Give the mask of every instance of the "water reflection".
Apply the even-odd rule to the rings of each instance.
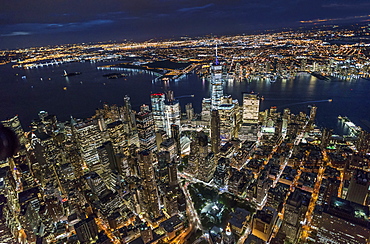
[[[312,76],[311,76],[309,80],[309,84],[307,90],[308,94],[313,95],[314,92],[316,87],[317,78],[316,78]]]
[[[4,119],[19,114],[24,124],[30,123],[31,119],[37,116],[38,111],[43,110],[56,114],[60,120],[67,120],[71,114],[77,117],[87,117],[92,115],[97,107],[101,106],[101,101],[119,105],[123,104],[123,96],[127,94],[131,97],[132,105],[135,110],[144,103],[150,104],[150,92],[162,92],[166,89],[173,89],[176,97],[191,94],[195,94],[194,98],[185,98],[180,100],[180,104],[184,107],[186,103],[191,102],[196,112],[201,112],[201,102],[203,97],[210,97],[210,86],[209,81],[194,74],[189,74],[177,82],[169,82],[165,83],[154,79],[158,77],[149,72],[127,70],[123,71],[127,76],[123,79],[112,79],[108,80],[102,75],[110,72],[96,69],[98,66],[107,64],[91,63],[86,62],[28,70],[13,69],[8,65],[0,66],[0,81],[3,91],[0,101],[0,110]],[[224,87],[224,93],[229,94],[241,103],[242,99],[242,92],[255,92],[260,94],[266,99],[261,104],[261,111],[276,105],[279,112],[288,106],[295,114],[316,102],[318,107],[317,114],[319,126],[338,127],[337,115],[347,116],[355,123],[361,125],[361,119],[370,120],[370,100],[368,96],[370,89],[368,81],[364,80],[349,82],[327,82],[318,80],[306,74],[300,74],[294,79],[284,80],[280,79],[274,83],[263,81],[226,81]],[[81,72],[80,76],[62,77],[64,69]],[[317,101],[333,99],[333,103]],[[26,81],[20,78],[24,75],[28,76]],[[67,85],[68,91],[62,89]],[[106,86],[101,85],[106,81]]]

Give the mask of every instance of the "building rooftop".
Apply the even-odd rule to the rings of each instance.
[[[81,226],[86,223],[88,223],[92,221],[96,222],[95,221],[93,216],[89,216],[89,217],[80,221],[74,225],[74,227],[75,229]]]
[[[251,233],[245,241],[244,244],[265,244],[266,242],[252,234]]]
[[[351,222],[356,223],[364,227],[369,228],[370,228],[370,218],[369,207],[353,202],[334,196],[330,198],[330,203],[328,206],[324,211],[328,213],[347,220]]]
[[[168,232],[169,232],[169,233],[174,231],[178,225],[180,225],[182,222],[179,217],[180,216],[176,215],[167,220],[163,221],[160,225],[162,227]]]
[[[165,140],[160,144],[161,147],[165,147],[168,148],[173,145],[175,144],[173,143],[175,143],[173,138],[169,138]]]
[[[258,210],[254,218],[258,218],[259,219],[265,223],[270,225],[274,218],[277,214],[276,210],[274,208],[265,206],[262,210]]]
[[[239,228],[242,228],[243,224],[246,220],[248,216],[250,216],[251,213],[248,211],[244,209],[240,208],[236,208],[234,212],[230,213],[231,218],[230,218],[229,222],[230,224]]]
[[[142,237],[140,237],[128,243],[131,244],[144,244],[144,240],[143,242]]]
[[[34,187],[32,188],[31,188],[25,191],[18,193],[19,200],[19,204],[20,203],[26,202],[37,197],[37,195],[39,192],[39,191],[38,187]]]

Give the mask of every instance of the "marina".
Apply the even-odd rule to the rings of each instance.
[[[348,117],[344,116],[343,117],[339,115],[338,118],[340,120],[348,127],[350,132],[350,136],[358,136],[359,134],[362,130],[362,128],[354,124]]]

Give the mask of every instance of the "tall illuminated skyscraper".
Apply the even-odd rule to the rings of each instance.
[[[157,170],[158,181],[163,185],[168,184],[169,182],[168,165],[170,164],[171,160],[170,152],[166,151],[162,151],[157,154],[158,163]]]
[[[194,110],[192,106],[192,103],[188,103],[188,105],[187,103],[185,107],[186,109],[187,119],[190,120],[192,120],[194,117]]]
[[[329,201],[327,206],[323,209],[323,211],[317,214],[318,223],[316,227],[317,231],[316,239],[315,243],[341,243],[352,244],[369,243],[369,223],[368,219],[369,213],[369,208],[366,206],[340,198],[336,196],[332,196]]]
[[[164,114],[165,108],[165,94],[163,93],[154,93],[156,94],[151,94],[151,99],[152,111],[156,130],[165,130],[165,112]]]
[[[126,132],[128,132],[128,123],[123,123],[123,122],[119,120],[109,124],[106,126],[106,130],[112,143],[114,150],[115,153],[122,153],[127,151],[128,149],[128,136]]]
[[[172,124],[171,127],[171,133],[172,137],[174,140],[176,144],[176,151],[178,156],[182,155],[181,154],[181,150],[180,137],[180,127],[178,125],[174,124]]]
[[[139,175],[143,182],[142,185],[142,199],[146,214],[149,218],[153,219],[158,218],[160,214],[158,196],[158,191],[154,173],[153,160],[152,154],[148,149],[143,151],[139,152],[139,161],[138,159],[139,165]]]
[[[366,131],[363,130],[359,133],[358,138],[356,145],[356,148],[359,152],[361,154],[365,154],[370,152],[370,133]]]
[[[216,154],[219,152],[220,142],[220,118],[218,110],[213,110],[211,116],[211,148],[213,153]]]
[[[257,95],[255,94],[243,93],[243,119],[242,117],[243,123],[248,123],[257,124],[258,122],[258,118],[260,105],[260,101]]]
[[[100,161],[103,168],[102,170],[105,171],[109,169],[118,171],[117,159],[116,158],[113,143],[110,141],[106,141],[108,142],[105,142],[98,148],[97,149]]]
[[[211,104],[212,102],[210,98],[203,98],[202,102],[202,106],[201,117],[202,121],[210,121],[211,117]]]
[[[18,137],[21,144],[25,145],[27,141],[26,140],[24,133],[24,131],[21,125],[20,121],[18,117],[18,115],[17,115],[12,118],[8,120],[2,121],[0,122],[6,127],[8,127],[12,129]]]
[[[136,114],[136,125],[141,149],[144,150],[156,151],[157,150],[155,134],[154,127],[154,120],[151,112],[147,111],[142,111]]]
[[[258,210],[256,214],[253,219],[253,225],[252,232],[253,234],[261,239],[266,242],[268,241],[272,232],[276,221],[277,221],[278,215],[277,211],[273,208],[268,206],[265,206],[262,210]]]
[[[213,152],[209,152],[207,156],[203,158],[199,158],[199,169],[198,173],[197,178],[205,182],[210,182],[211,178],[212,179],[217,166],[217,161],[215,156]]]
[[[301,223],[304,219],[307,209],[308,205],[307,196],[304,192],[297,188],[293,193],[289,195],[288,199],[286,201],[284,217],[282,225],[279,231],[286,233],[286,240],[292,243],[296,243],[299,237],[301,229]]]
[[[313,105],[314,106],[310,106],[310,111],[308,124],[306,128],[306,130],[309,130],[314,128],[314,125],[317,111],[317,107]]]
[[[181,113],[180,106],[179,102],[176,100],[172,101],[169,102],[169,103],[165,105],[165,130],[168,136],[171,137],[172,137],[171,125],[174,124],[180,126]]]
[[[235,107],[235,105],[231,103],[232,104],[223,104],[219,106],[220,130],[220,137],[223,142],[229,141],[230,140],[235,137],[235,131],[237,122],[236,121],[236,114],[237,110]]]
[[[192,174],[202,181],[209,182],[213,176],[215,170],[217,165],[216,159],[213,152],[208,152],[208,137],[203,131],[199,131],[196,136],[191,143],[191,151],[189,157],[189,163],[188,172]]]
[[[218,61],[217,52],[217,45],[216,48],[216,58],[215,63],[211,65],[211,73],[210,77],[211,85],[211,105],[212,109],[218,109],[218,107],[221,103],[221,101],[223,94],[223,86],[222,67]]]
[[[97,148],[101,146],[103,142],[97,121],[95,120],[89,120],[87,121],[81,121],[74,125],[74,131],[76,135],[79,146],[81,153],[83,159],[89,168],[93,168],[95,164],[99,164],[99,157],[97,152]]]
[[[130,131],[131,131],[136,129],[136,126],[135,122],[136,122],[134,113],[132,111],[130,99],[131,98],[126,95],[124,98],[124,119],[127,123],[128,121]]]
[[[194,139],[191,141],[190,148],[189,161],[188,159],[189,164],[187,170],[187,171],[195,176],[198,174],[202,159],[204,159],[208,154],[208,138],[206,134],[202,131],[198,132]]]
[[[76,234],[78,238],[79,241],[83,243],[87,243],[96,238],[98,234],[98,228],[94,219],[91,215],[89,218],[82,220],[73,226],[76,231]]]

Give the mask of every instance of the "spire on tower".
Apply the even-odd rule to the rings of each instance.
[[[218,53],[217,44],[216,42],[216,53],[215,57],[216,55],[215,60],[215,65],[219,65],[218,57]]]

